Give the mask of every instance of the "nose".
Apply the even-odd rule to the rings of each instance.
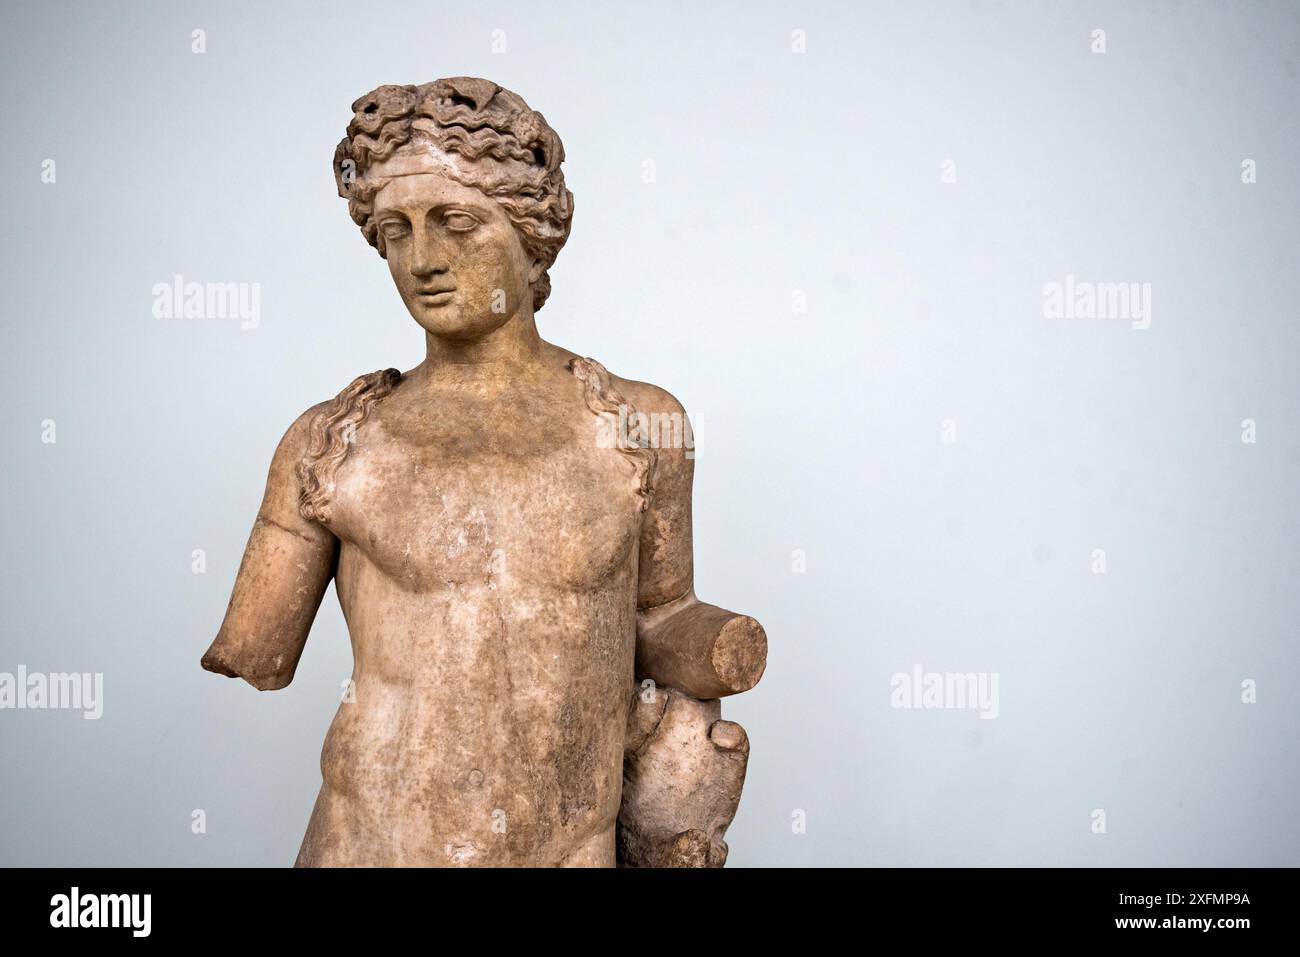
[[[449,268],[449,260],[446,243],[432,230],[421,224],[414,229],[412,238],[413,244],[409,266],[410,273],[417,278],[423,278],[447,272]]]

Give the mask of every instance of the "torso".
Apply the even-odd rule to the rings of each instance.
[[[351,635],[355,661],[353,700],[341,704],[322,751],[323,786],[298,859],[299,865],[613,864],[613,830],[619,807],[626,714],[632,691],[640,507],[627,456],[597,443],[597,416],[583,403],[581,383],[565,372],[490,400],[461,395],[444,402],[399,386],[363,420],[335,477],[328,528],[342,541],[335,584]]]

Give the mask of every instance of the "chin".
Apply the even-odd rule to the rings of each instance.
[[[457,341],[472,341],[488,335],[505,324],[502,317],[495,315],[488,319],[461,316],[455,306],[447,306],[435,308],[418,306],[412,312],[418,324],[428,332],[436,337]]]

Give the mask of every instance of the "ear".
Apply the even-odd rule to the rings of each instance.
[[[534,284],[540,279],[545,270],[540,261],[535,258],[530,257],[529,276],[529,283]]]

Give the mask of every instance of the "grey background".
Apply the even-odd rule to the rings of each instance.
[[[697,420],[696,561],[700,596],[762,619],[772,640],[768,673],[758,689],[723,704],[754,742],[747,786],[729,838],[733,865],[1297,865],[1298,399],[1300,12],[1295,4],[772,4],[372,3],[111,3],[6,5],[2,16],[4,381],[0,671],[103,671],[106,713],[96,722],[67,711],[0,711],[0,864],[291,864],[319,785],[318,753],[352,660],[331,589],[291,687],[271,694],[200,671],[198,660],[218,627],[276,441],[295,416],[365,371],[419,362],[423,339],[335,193],[329,164],[354,98],[377,85],[481,74],[521,93],[563,136],[577,216],[538,326],[545,337],[675,393]],[[999,673],[1001,716],[890,708],[890,676],[913,668]],[[1065,278],[1152,283],[1152,325],[1043,318],[1042,286]],[[151,287],[179,273],[192,280],[261,283],[261,323],[153,319]],[[1108,574],[1090,573],[1092,548],[1106,549]],[[1244,678],[1259,682],[1258,704],[1239,701]],[[1106,55],[1089,52],[1092,29],[1106,29]],[[1090,833],[1092,809],[1107,811],[1107,834]],[[44,418],[57,421],[57,445],[39,441]],[[1242,185],[1242,159],[1257,161],[1258,183]],[[194,548],[207,550],[207,574],[190,573]],[[207,30],[207,53],[191,53],[192,29]],[[190,833],[193,809],[207,812],[207,834]],[[57,183],[40,182],[43,159],[57,160]],[[1256,445],[1240,441],[1246,417],[1259,423]],[[957,442],[940,442],[942,420],[956,420]],[[791,52],[792,30],[806,30],[807,53]],[[957,183],[940,182],[943,160],[956,161]]]

